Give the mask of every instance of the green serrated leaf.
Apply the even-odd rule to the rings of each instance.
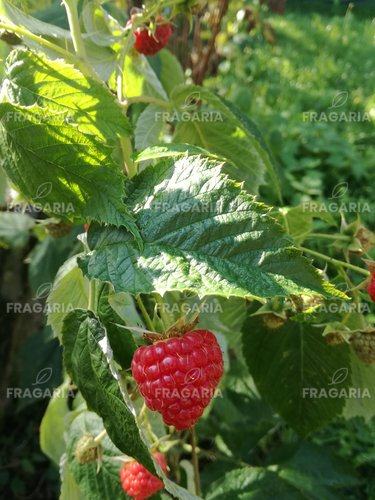
[[[34,106],[26,108],[3,102],[0,106],[0,141],[2,152],[7,158],[3,165],[9,177],[23,195],[47,213],[76,222],[81,222],[92,219],[117,225],[125,225],[136,235],[137,230],[132,217],[121,200],[123,185],[126,179],[111,158],[111,149],[99,141],[95,136],[82,133],[66,121],[67,113],[54,112]],[[41,193],[41,185],[47,187]]]
[[[181,110],[181,117],[178,121],[173,141],[177,143],[187,143],[201,147],[215,154],[228,160],[227,172],[231,178],[244,183],[244,188],[253,194],[257,194],[259,186],[265,183],[265,175],[267,171],[272,179],[272,183],[280,198],[279,182],[270,158],[259,135],[249,123],[249,119],[219,97],[202,87],[190,85],[177,87],[172,94],[171,98],[177,109]],[[202,110],[199,104],[201,102],[206,103]]]
[[[170,158],[176,158],[181,157],[187,154],[192,155],[200,155],[201,157],[205,157],[223,161],[224,162],[225,160],[217,156],[212,154],[204,149],[197,146],[193,146],[189,144],[165,144],[156,146],[148,147],[136,154],[134,159],[136,163],[155,159]]]
[[[88,241],[91,253],[80,260],[80,266],[89,277],[111,282],[116,291],[126,291],[133,294],[142,293],[191,290],[203,295],[215,295],[249,297],[262,299],[277,295],[285,296],[292,293],[317,294],[328,294],[318,273],[300,253],[292,247],[279,225],[267,215],[267,207],[256,202],[235,183],[222,174],[220,163],[202,158],[186,156],[175,161],[167,160],[147,169],[131,181],[125,201],[134,214],[144,242],[143,251],[139,251],[128,231],[109,227],[90,231]]]
[[[145,56],[135,53],[128,55],[125,59],[124,71],[123,90],[124,96],[129,98],[143,95],[144,96],[150,96],[163,99],[167,101],[168,97],[162,85],[153,69]]]
[[[83,310],[75,310],[65,318],[62,334],[62,339],[64,347],[64,362],[67,370],[79,388],[90,409],[94,410],[102,419],[109,436],[114,444],[124,453],[135,458],[154,474],[155,467],[148,449],[141,435],[136,422],[133,408],[128,397],[126,404],[117,382],[113,376],[114,367],[110,365],[112,354],[109,347],[104,328],[92,312]]]
[[[344,497],[344,488],[357,487],[361,484],[355,476],[355,471],[346,463],[340,460],[336,457],[325,447],[320,447],[311,443],[303,443],[295,455],[285,462],[278,466],[278,473],[281,478],[302,492],[305,498],[310,498],[314,500],[335,500],[340,496],[339,491]]]
[[[124,35],[123,29],[117,20],[113,17],[97,2],[90,2],[85,5],[82,11],[82,19],[85,29],[86,35],[95,45],[104,47],[113,45],[117,41]]]
[[[76,482],[83,497],[92,500],[97,500],[121,498],[124,496],[120,480],[120,475],[121,461],[114,457],[121,457],[121,452],[115,447],[107,436],[100,442],[100,466],[99,468],[97,460],[85,464],[81,464],[77,462],[75,453],[78,442],[85,434],[90,434],[95,438],[103,429],[103,424],[100,418],[96,414],[89,412],[85,412],[77,417],[73,422],[69,430],[67,437],[67,455],[69,468]]]
[[[76,128],[83,133],[93,135],[101,142],[112,145],[116,142],[121,135],[131,134],[132,130],[129,121],[121,109],[116,103],[113,96],[104,85],[90,77],[84,75],[76,68],[60,59],[51,61],[41,54],[37,54],[25,49],[12,51],[7,60],[6,69],[7,77],[3,84],[3,98],[15,105],[25,107],[36,105],[41,108],[45,108],[57,113],[63,113],[66,121],[72,127]]]
[[[162,49],[158,54],[160,62],[160,80],[166,92],[170,95],[175,87],[184,83],[185,79],[184,72],[182,67],[179,61],[174,54],[173,54],[167,49]]]
[[[87,497],[83,495],[78,486],[70,469],[66,454],[64,454],[60,464],[60,474],[61,486],[59,500],[86,500]]]
[[[137,236],[137,230],[121,199],[124,178],[121,167],[113,159],[113,153],[120,136],[131,132],[129,122],[106,88],[99,83],[84,75],[72,66],[60,61],[50,61],[43,56],[26,50],[17,50],[10,55],[7,65],[7,79],[5,80],[0,108],[2,145],[3,155],[8,159],[2,164],[10,178],[25,197],[40,205],[46,213],[79,222],[93,219],[118,225],[125,225]],[[40,191],[40,187],[47,185],[48,189]]]
[[[156,105],[148,105],[138,118],[135,131],[135,147],[139,150],[143,150],[150,146],[152,146],[159,143],[161,133],[163,126],[163,121],[160,117],[164,109]]]
[[[110,285],[106,284],[100,290],[98,299],[97,312],[101,321],[105,327],[115,360],[123,369],[127,369],[130,367],[133,355],[137,347],[131,331],[118,327],[117,324],[123,324],[121,317],[117,315],[117,314],[110,304],[109,299],[114,294],[110,292]],[[129,324],[129,326],[135,326],[130,324]]]
[[[279,477],[275,472],[267,470],[263,468],[251,467],[247,467],[240,469],[236,469],[226,473],[223,477],[216,481],[212,484],[208,493],[205,498],[208,500],[227,500],[240,499],[247,500],[254,499],[271,500],[276,497],[280,500],[303,500],[305,497],[295,488]]]
[[[366,364],[359,359],[355,353],[351,350],[350,353],[350,359],[352,378],[352,386],[357,397],[347,399],[343,414],[346,419],[361,416],[367,421],[371,420],[373,418],[375,410],[375,391],[373,382],[375,378],[375,366],[373,365]]]
[[[47,299],[48,309],[48,319],[47,323],[52,327],[55,335],[60,338],[64,317],[73,310],[86,307],[88,303],[89,287],[89,283],[88,279],[84,277],[77,263],[77,255],[66,261],[60,269],[57,274],[52,288]]]
[[[6,212],[0,212],[0,247],[9,247],[13,249],[20,249],[26,245],[30,237],[30,230],[35,224],[34,220],[29,216],[25,214]]]
[[[291,322],[276,330],[268,329],[259,317],[253,316],[248,319],[243,328],[243,343],[244,355],[250,372],[262,397],[299,433],[304,435],[328,422],[341,413],[345,405],[347,390],[351,385],[351,377],[348,345],[330,347],[322,335],[322,330],[310,325]]]
[[[59,393],[51,399],[42,420],[40,427],[40,445],[42,450],[50,459],[54,461],[56,465],[59,465],[61,456],[62,456],[65,450],[64,431],[65,433],[64,417],[69,411],[66,399],[63,395],[63,392],[67,392],[69,387],[69,383],[64,383],[59,389]]]

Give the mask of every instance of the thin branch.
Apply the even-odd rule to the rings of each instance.
[[[212,34],[208,49],[204,52],[201,64],[199,64],[197,73],[194,78],[195,83],[198,85],[202,84],[208,69],[209,63],[212,55],[215,49],[217,36],[219,35],[221,28],[222,21],[228,9],[229,4],[229,0],[221,0],[219,11],[216,21],[213,25],[212,30]]]
[[[192,460],[194,471],[194,475],[195,491],[197,496],[201,496],[200,474],[199,469],[199,461],[197,451],[197,443],[195,427],[192,427],[191,432],[191,436],[192,456]]]

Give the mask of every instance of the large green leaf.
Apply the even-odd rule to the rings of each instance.
[[[189,289],[203,295],[217,295],[264,298],[276,295],[287,295],[292,293],[325,294],[328,286],[321,281],[317,272],[299,252],[293,248],[278,224],[266,214],[268,208],[256,202],[236,184],[221,173],[221,164],[203,158],[186,156],[175,161],[167,160],[147,169],[130,182],[126,197],[126,203],[135,216],[144,244],[142,252],[137,248],[131,235],[126,230],[109,227],[100,229],[93,227],[89,229],[88,240],[91,253],[79,260],[80,264],[87,276],[112,283],[116,291],[126,291],[134,294]]]
[[[167,101],[168,97],[162,85],[153,69],[145,56],[132,53],[134,54],[126,56],[124,67],[123,92],[125,96],[129,98],[143,95],[155,97],[163,99]]]
[[[257,194],[259,186],[265,183],[265,175],[268,171],[273,187],[280,197],[279,182],[269,155],[258,133],[248,119],[232,106],[228,104],[219,97],[202,87],[190,85],[177,87],[171,97],[177,109],[181,110],[173,140],[177,143],[187,143],[202,147],[211,152],[228,160],[231,164],[226,168],[230,177],[238,181],[244,182],[244,186],[250,193]],[[199,104],[203,102],[203,109]]]
[[[0,212],[0,247],[19,249],[26,245],[30,237],[30,229],[35,225],[35,221],[31,217],[26,214],[9,212]]]
[[[164,88],[167,92],[169,96],[174,88],[178,85],[183,84],[185,80],[184,71],[179,61],[174,54],[173,54],[167,49],[163,49],[158,53],[158,57],[160,62],[160,66],[159,77],[162,84]]]
[[[350,356],[352,386],[355,390],[358,397],[347,399],[343,415],[347,419],[359,416],[363,417],[367,421],[371,420],[375,413],[375,390],[374,386],[375,374],[375,366],[367,364],[360,360],[356,354],[351,349]]]
[[[278,476],[275,472],[260,468],[254,467],[245,467],[245,468],[233,470],[227,473],[221,478],[212,484],[208,493],[205,498],[208,500],[251,500],[271,500],[275,498],[279,500],[302,500],[307,498],[295,488]]]
[[[163,123],[162,119],[157,117],[162,116],[164,109],[156,105],[148,105],[140,115],[137,121],[135,132],[135,146],[137,150],[142,150],[159,143],[161,132],[163,127]]]
[[[135,162],[141,162],[160,159],[165,158],[178,158],[183,156],[187,154],[192,155],[201,155],[199,156],[215,159],[219,161],[225,161],[223,159],[209,152],[202,148],[197,146],[193,146],[189,144],[176,144],[172,143],[149,147],[135,155]]]
[[[128,397],[122,393],[112,373],[118,375],[111,363],[111,353],[104,328],[92,312],[78,309],[72,312],[65,318],[62,334],[65,367],[79,388],[89,407],[101,416],[105,427],[113,443],[124,453],[133,457],[154,473],[155,469],[151,456],[138,428],[134,414],[134,410]]]
[[[111,145],[122,135],[131,134],[131,127],[128,120],[110,92],[100,83],[92,78],[84,75],[72,65],[66,63],[60,59],[52,61],[48,59],[43,55],[26,50],[14,50],[7,59],[6,71],[7,77],[3,84],[3,90],[8,101],[13,104],[25,107],[36,104],[42,108],[46,108],[57,113],[63,113],[68,123],[82,132],[93,135],[102,142]]]
[[[76,70],[58,61],[50,62],[28,51],[19,51],[9,59],[8,78],[4,88],[3,101],[0,105],[0,130],[2,151],[6,159],[3,166],[10,178],[27,198],[38,204],[46,212],[80,222],[90,219],[126,226],[136,233],[132,218],[121,200],[124,178],[121,167],[111,158],[118,136],[129,131],[128,122],[114,103],[112,98],[105,88],[87,79]],[[113,120],[108,117],[113,113]],[[104,120],[99,117],[102,113]]]
[[[347,345],[341,345],[334,348],[327,344],[320,329],[307,324],[291,322],[276,330],[268,329],[259,317],[253,316],[248,319],[243,328],[243,340],[244,354],[251,374],[262,397],[298,432],[303,435],[323,425],[341,413],[345,405],[348,389],[352,385],[349,367],[349,351]]]
[[[104,284],[99,293],[97,311],[101,321],[105,327],[110,344],[113,351],[113,355],[116,362],[118,362],[122,369],[129,369],[135,351],[137,347],[132,332],[116,325],[123,324],[121,317],[117,314],[110,304],[109,300],[112,295],[110,289],[110,285]],[[130,323],[126,323],[130,326],[137,326]]]
[[[59,467],[65,451],[65,434],[68,429],[70,424],[81,412],[86,410],[86,406],[79,393],[75,393],[73,398],[71,383],[70,380],[66,380],[63,384],[56,388],[43,416],[40,427],[40,446],[43,452]]]
[[[64,454],[60,464],[60,474],[61,486],[59,500],[87,500],[87,497],[84,496],[80,490],[76,481],[71,471],[66,454]]]
[[[63,324],[64,317],[74,309],[84,308],[88,305],[89,287],[89,283],[88,279],[84,277],[81,270],[77,264],[77,255],[65,261],[65,262],[58,272],[47,300],[48,308],[48,323],[53,329],[55,335],[60,337]]]
[[[103,425],[101,420],[95,413],[89,412],[85,412],[78,416],[73,422],[69,430],[67,437],[67,456],[70,470],[79,487],[80,492],[84,498],[92,500],[114,499],[124,497],[120,479],[121,460],[114,458],[121,456],[121,452],[115,447],[107,436],[100,442],[101,459],[100,468],[96,460],[92,462],[84,464],[78,463],[76,457],[76,449],[79,442],[84,436],[89,434],[95,438],[103,429]]]
[[[24,195],[48,213],[79,222],[92,219],[119,225],[125,224],[135,232],[132,218],[121,201],[122,187],[125,179],[110,157],[111,149],[99,143],[95,136],[83,134],[66,122],[64,114],[56,114],[36,106],[25,108],[2,102],[0,106],[0,135],[2,135],[2,152],[7,159],[3,166],[10,178]],[[40,189],[42,185],[50,187],[40,197]]]
[[[353,471],[326,450],[315,445],[303,444],[293,457],[280,465],[267,468],[247,467],[230,471],[211,485],[207,496],[207,500],[255,499],[259,500],[276,498],[288,500],[292,499],[301,500],[305,499],[318,500],[322,499],[333,500],[345,497],[345,488],[358,486],[359,482],[356,478]]]
[[[322,447],[309,443],[303,443],[295,454],[291,458],[279,465],[277,471],[280,477],[290,484],[294,486],[304,494],[304,498],[308,498],[314,500],[334,500],[344,497],[344,488],[358,487],[360,482],[355,476],[355,471],[350,465],[334,456],[326,447]],[[342,496],[339,496],[340,489]]]
[[[69,411],[66,395],[69,390],[69,382],[65,382],[59,387],[58,391],[49,402],[48,406],[41,422],[40,429],[40,445],[43,452],[58,466],[60,462],[60,459],[65,450],[65,439],[64,441],[65,424],[64,420]]]

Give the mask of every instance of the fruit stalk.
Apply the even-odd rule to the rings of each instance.
[[[77,55],[82,61],[87,61],[87,57],[86,50],[81,33],[80,28],[78,15],[77,8],[77,0],[62,0],[66,11],[73,43],[74,48]]]
[[[201,496],[200,474],[199,469],[199,460],[197,450],[197,443],[195,426],[194,425],[191,429],[191,435],[192,457],[192,462],[194,470],[194,474],[195,492],[197,496]]]
[[[347,262],[341,261],[310,249],[303,247],[299,247],[302,251],[318,258],[320,258],[339,267],[345,267],[363,275],[367,277],[369,276],[369,271],[366,270],[354,265]]]

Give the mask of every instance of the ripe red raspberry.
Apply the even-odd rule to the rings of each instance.
[[[143,26],[136,29],[134,33],[136,40],[134,46],[139,53],[146,55],[154,55],[166,46],[173,33],[173,30],[171,26],[161,15],[157,20],[157,26],[152,34],[147,27]],[[132,26],[133,18],[128,22],[127,26]]]
[[[371,280],[369,285],[367,289],[368,292],[372,301],[375,302],[375,273],[372,273]]]
[[[143,500],[148,498],[163,488],[163,482],[158,478],[152,474],[144,467],[136,461],[132,461],[124,464],[120,472],[120,477],[123,489],[127,494],[135,500]],[[167,470],[167,464],[164,455],[158,452],[152,454],[161,467],[165,474]]]
[[[150,346],[143,346],[137,349],[132,360],[132,372],[142,394],[149,409],[160,412],[166,425],[173,425],[178,430],[190,429],[200,417],[214,395],[216,387],[223,373],[223,357],[218,343],[214,334],[206,330],[196,330],[185,334],[181,337],[174,337],[167,340],[160,341]]]

